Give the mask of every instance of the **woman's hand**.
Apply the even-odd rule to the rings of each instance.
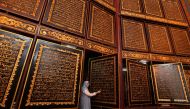
[[[101,93],[101,90],[100,90],[95,93],[97,94]]]

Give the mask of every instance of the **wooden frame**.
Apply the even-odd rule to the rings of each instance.
[[[127,82],[128,86],[127,84],[128,88],[127,86],[128,90],[128,100],[129,106],[142,105],[148,105],[152,104],[152,95],[151,90],[150,79],[149,75],[150,76],[149,72],[148,65],[141,64],[136,62],[132,61],[126,59],[127,71]],[[145,84],[138,82],[141,84],[143,84],[143,86],[137,86],[135,86],[140,88],[142,87],[144,90],[144,88],[148,89],[146,91],[148,92],[144,92],[144,94],[147,93],[147,99],[145,99],[137,98],[140,100],[134,99],[133,100],[133,95],[138,94],[142,95],[143,94],[140,90],[136,90],[141,92],[142,93],[137,92],[139,93],[133,91],[132,88],[133,90],[132,85],[134,88],[135,83],[134,85],[133,82],[136,82],[134,81],[132,82],[132,72],[134,73],[135,71],[134,72],[131,70],[135,70],[133,69],[131,69],[133,65],[136,65],[136,67],[141,67],[143,69],[146,69],[146,75],[144,75],[147,80],[145,80],[146,82],[146,87]],[[141,73],[144,73],[142,69],[141,71],[142,72],[138,72],[140,76],[141,75],[142,76],[143,74]],[[141,80],[143,78],[137,78]],[[137,81],[139,80],[135,80]]]
[[[21,77],[23,73],[23,69],[25,65],[26,60],[31,46],[33,39],[28,37],[13,33],[6,31],[0,29],[0,34],[1,44],[6,45],[2,43],[4,41],[7,43],[15,43],[15,47],[19,46],[18,51],[15,50],[14,52],[18,52],[16,57],[13,57],[13,59],[15,58],[14,63],[8,63],[8,61],[10,60],[6,59],[8,57],[3,57],[3,55],[2,53],[1,59],[5,58],[5,61],[1,62],[1,66],[2,70],[6,71],[7,74],[4,74],[4,76],[3,76],[3,72],[0,73],[2,73],[0,77],[2,77],[0,80],[2,83],[7,82],[7,86],[5,90],[4,94],[2,97],[2,99],[0,101],[0,107],[5,108],[10,108],[13,104],[14,101],[12,100],[16,97],[16,93],[18,89],[18,86],[20,82]],[[13,64],[13,66],[11,70],[11,72],[9,72],[5,69],[10,66],[6,64]],[[4,50],[4,51],[1,52],[7,53],[6,52],[10,53],[8,51]],[[9,79],[7,80],[9,81],[3,80],[7,78],[7,75]],[[10,47],[9,50],[10,50],[14,49]],[[6,56],[5,53],[4,56]],[[1,86],[3,85],[1,84],[0,84]],[[11,74],[8,74],[9,73]]]
[[[56,15],[56,10],[55,12],[56,6],[57,5],[61,4],[59,2],[58,4],[56,3],[60,1],[59,0],[55,1],[57,0],[49,0],[47,6],[47,8],[45,12],[45,15],[42,22],[43,23],[52,27],[54,27],[58,29],[70,32],[78,35],[84,37],[85,32],[86,20],[86,14],[85,16],[87,9],[87,0],[79,0],[78,2],[82,3],[80,4],[82,9],[81,8],[81,13],[79,14],[82,14],[77,16],[80,16],[80,19],[77,19],[81,21],[79,22],[74,22],[74,19],[72,19],[72,20],[69,24],[66,24],[67,22],[68,23],[69,19],[66,18],[64,19],[63,18],[64,16],[61,17],[62,19],[57,19],[55,15]],[[69,13],[69,10],[65,10],[66,14],[69,14],[67,13],[74,15],[80,13],[76,11],[80,11],[76,9],[75,10],[74,9],[75,13],[75,14],[73,13]],[[80,25],[80,27],[79,27],[73,28],[75,27],[72,27],[76,25]],[[63,20],[66,20],[68,21],[65,23],[63,22]],[[72,23],[75,23],[75,25],[72,25]],[[59,12],[61,13],[62,12],[58,11]],[[72,5],[71,3],[70,5]],[[59,8],[57,9],[59,10]],[[71,8],[70,10],[72,10]]]
[[[23,6],[20,6],[20,10],[17,5],[21,5],[23,3],[19,3],[22,2],[18,0],[16,1],[14,0],[12,3],[6,2],[8,0],[4,0],[4,3],[3,0],[0,4],[0,9],[13,13],[17,14],[18,15],[26,17],[33,20],[39,21],[41,13],[42,13],[42,11],[45,0],[32,0],[36,2],[34,3],[36,4],[31,4],[34,5],[36,6],[33,6],[33,12],[31,13],[27,12],[27,8],[23,7],[27,4],[24,4]],[[32,1],[26,0],[24,0],[30,3]],[[30,10],[29,8],[28,12]],[[9,5],[11,4],[12,6]],[[27,5],[32,5],[30,4]]]
[[[118,95],[119,91],[118,90],[118,81],[117,66],[116,61],[117,63],[117,59],[116,55],[107,55],[109,56],[104,56],[95,58],[91,58],[89,61],[89,75],[91,84],[95,84],[93,83],[98,84],[94,81],[92,80],[94,80],[93,71],[94,67],[93,69],[93,64],[95,64],[99,62],[102,63],[100,62],[105,62],[107,60],[113,61],[110,63],[114,65],[113,67],[114,71],[110,73],[114,73],[111,75],[113,76],[114,84],[114,88],[113,90],[114,94],[113,98],[111,102],[107,99],[103,99],[103,98],[100,100],[100,99],[97,100],[94,96],[94,99],[92,99],[92,105],[94,106],[98,106],[96,105],[101,104],[101,106],[106,107],[108,107],[117,108],[118,104],[118,98],[119,100]],[[105,89],[104,86],[101,85],[102,89],[103,89],[102,91],[99,95],[99,98],[101,98],[101,96],[102,98],[101,93],[103,94],[105,94],[104,89]],[[104,79],[102,78],[106,79],[106,77],[103,77],[107,74],[104,74],[100,72],[101,74],[99,76],[101,75],[100,79],[101,78]],[[95,87],[96,89],[96,87],[92,85],[93,86],[89,89],[94,90]],[[110,72],[106,72],[108,73],[107,75],[109,75]],[[96,74],[97,76],[94,76],[96,77],[99,75],[97,74]],[[108,84],[109,86],[109,83]],[[107,100],[109,101],[106,101]]]
[[[89,30],[88,32],[87,39],[99,42],[100,43],[112,46],[116,47],[114,46],[116,46],[116,42],[115,39],[116,41],[115,34],[115,22],[114,24],[115,20],[114,13],[102,7],[98,4],[94,2],[91,2],[90,5],[90,14],[89,23],[89,27],[88,31]],[[94,18],[93,20],[94,16],[94,12],[95,8],[99,10],[99,11],[96,12],[100,12],[100,9],[102,13],[108,17],[109,16],[112,22],[111,27],[112,25],[111,29],[112,27],[111,35],[109,39],[107,39],[107,37],[102,36],[98,35],[94,36],[93,33],[93,28],[94,24],[93,26]],[[106,34],[108,33],[103,33]]]
[[[152,65],[152,76],[154,84],[154,88],[156,96],[156,103],[159,104],[179,104],[183,105],[184,103],[184,105],[189,103],[189,102],[186,90],[187,90],[186,84],[185,81],[184,74],[183,70],[182,65],[181,63],[172,63],[170,64],[158,64]],[[171,87],[170,86],[163,90],[160,86],[165,87],[163,83],[159,85],[158,81],[156,77],[156,75],[157,75],[162,72],[158,72],[156,68],[154,67],[163,67],[161,66],[166,67],[170,65],[177,65],[177,67],[179,75],[178,79],[180,79],[182,91],[184,92],[180,92],[184,94],[184,96],[183,94],[184,99],[180,98],[173,98],[172,94],[169,93],[173,93],[172,92],[176,90],[174,90],[171,92]],[[160,95],[159,90],[166,91],[166,93],[170,94],[170,95],[167,96],[165,95],[166,98],[160,98]],[[170,76],[164,75],[161,76],[166,76],[161,80],[166,82],[168,83],[164,84],[166,85],[170,85],[169,84],[167,81],[169,81],[169,79],[168,79],[166,80],[167,77],[170,78],[171,74]],[[172,81],[174,82],[175,80],[175,82],[178,81],[176,77],[176,79]],[[178,94],[180,93],[176,92],[174,92]],[[175,73],[173,72],[169,74]],[[176,83],[172,83],[174,84],[176,85]],[[180,87],[176,86],[177,87],[179,88]],[[166,89],[170,89],[170,90],[168,90]],[[160,79],[159,81],[161,81]]]
[[[37,40],[37,43],[35,47],[35,52],[33,52],[33,58],[31,64],[30,62],[30,67],[27,76],[26,82],[24,87],[25,91],[22,95],[20,102],[23,104],[19,104],[22,108],[27,107],[35,107],[39,106],[43,108],[48,106],[51,107],[51,106],[58,107],[64,106],[64,108],[77,108],[79,104],[80,89],[81,79],[82,65],[83,55],[83,51],[80,49],[78,49],[68,48],[67,45],[62,45],[62,46],[57,44],[41,40]],[[41,93],[41,92],[38,92],[35,88],[37,85],[34,86],[35,83],[40,83],[39,78],[38,78],[40,73],[38,72],[41,71],[39,68],[41,69],[41,67],[40,67],[43,60],[41,59],[44,54],[42,53],[48,50],[62,53],[70,54],[70,56],[75,56],[76,60],[72,60],[75,61],[76,61],[75,66],[76,68],[73,69],[74,73],[72,77],[75,78],[71,80],[74,82],[66,85],[72,85],[73,83],[73,91],[69,91],[72,93],[72,101],[71,98],[68,98],[68,100],[60,100],[56,101],[56,99],[54,99],[48,98],[47,100],[43,101],[38,100],[38,98],[37,97],[35,102],[35,98],[33,94],[35,90],[36,95],[37,94]],[[45,83],[46,79],[43,80]],[[42,94],[46,92],[42,92]]]

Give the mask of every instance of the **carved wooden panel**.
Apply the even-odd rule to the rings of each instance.
[[[123,10],[135,12],[140,13],[141,11],[141,4],[140,0],[121,0],[121,4],[122,8],[121,9]]]
[[[106,7],[114,11],[115,11],[115,5],[114,7],[115,0],[94,0]]]
[[[189,93],[190,95],[190,70],[184,70],[185,75],[186,79],[185,77],[186,81],[186,82]]]
[[[184,84],[184,73],[181,64],[177,63],[172,63],[174,64],[163,64],[153,65],[152,67],[153,71],[154,85],[156,91],[157,103],[163,103],[167,102],[170,103],[187,103],[188,101],[186,90],[186,84]]]
[[[30,18],[35,20],[39,20],[41,12],[42,12],[42,10],[44,3],[45,0],[0,0],[0,9],[5,10],[9,12],[15,13],[22,16]]]
[[[92,102],[97,103],[102,103],[102,106],[109,105],[116,105],[117,103],[118,97],[117,75],[117,65],[116,67],[117,62],[116,55],[112,55],[110,56],[94,58],[89,61],[90,63],[90,69],[89,67],[90,77],[91,87],[92,92],[95,91],[101,90],[101,93],[97,95],[97,96],[92,99]]]
[[[147,65],[145,65],[131,61],[127,61],[128,73],[128,82],[129,90],[128,94],[129,102],[130,105],[145,104],[151,104],[151,99],[152,97],[150,91],[149,77],[148,74],[149,73]]]
[[[184,0],[186,8],[187,8],[187,10],[189,13],[190,15],[190,0]],[[188,19],[189,19],[189,18],[188,17]]]
[[[41,40],[37,40],[37,43],[34,55],[33,54],[33,59],[29,74],[28,75],[28,79],[27,84],[25,90],[25,94],[23,98],[23,103],[26,107],[39,106],[57,106],[68,107],[72,108],[73,107],[77,107],[78,103],[80,86],[81,74],[81,68],[83,51],[77,49],[69,48],[63,45],[59,45],[45,41]]]
[[[154,16],[163,17],[162,12],[160,5],[160,4],[159,0],[144,0],[145,9],[146,13]]]
[[[163,7],[165,12],[165,15],[167,19],[175,20],[182,21],[184,22],[184,18],[180,9],[180,5],[178,4],[177,0],[161,0],[162,2]]]
[[[183,29],[175,28],[170,28],[171,32],[171,36],[172,36],[175,48],[176,53],[179,54],[185,54],[190,55],[190,42],[187,31]]]
[[[55,27],[60,29],[67,30],[72,32],[79,33],[81,35],[83,35],[83,30],[85,18],[85,0],[49,0],[48,4],[48,8],[46,10],[46,14],[44,18],[44,23]]]
[[[147,45],[144,31],[144,27],[143,23],[129,20],[127,19],[123,19],[122,24],[123,28],[122,26],[122,32],[123,44],[123,48],[126,49],[138,50],[143,51],[147,51]]]
[[[90,27],[90,34],[88,38],[90,39],[99,41],[99,42],[111,45],[114,45],[115,43],[115,39],[114,34],[115,36],[114,29],[115,25],[114,24],[114,15],[110,13],[105,10],[94,5],[92,5],[92,9]]]
[[[6,31],[0,30],[0,107],[9,108],[13,99],[13,98],[15,91],[16,86],[20,75],[22,75],[22,68],[24,65],[24,63],[28,53],[32,40],[31,38],[27,38],[27,37],[12,33]]]
[[[172,53],[172,48],[170,42],[170,40],[168,34],[167,28],[164,26],[149,24],[148,23],[148,27],[150,38],[150,44],[151,50],[152,52],[163,53]]]

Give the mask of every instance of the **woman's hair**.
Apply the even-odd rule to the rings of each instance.
[[[90,81],[84,81],[82,85],[82,89],[83,93],[87,88],[88,90],[87,83],[88,82]]]

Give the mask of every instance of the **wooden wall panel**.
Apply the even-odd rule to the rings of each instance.
[[[46,24],[60,29],[65,30],[83,35],[84,34],[84,30],[85,14],[86,4],[85,0],[53,0],[49,0],[48,5],[48,9],[47,7],[46,12],[43,21]]]
[[[189,95],[190,93],[190,70],[184,70],[186,82],[188,90]]]
[[[102,43],[108,44],[111,45],[115,45],[115,30],[114,15],[103,9],[95,5],[92,5],[92,9],[90,25],[90,35],[87,37],[90,39],[98,41]]]
[[[128,49],[140,51],[147,51],[147,46],[146,37],[144,31],[144,26],[142,22],[132,21],[127,19],[123,19],[122,24],[122,31],[123,45],[123,49]]]
[[[129,88],[128,95],[129,100],[128,101],[130,105],[136,105],[151,104],[152,100],[151,92],[150,91],[149,76],[148,72],[149,73],[148,67],[149,66],[145,65],[131,61],[127,61],[128,75],[128,84]]]
[[[117,59],[116,55],[110,55],[112,56],[107,56],[95,58],[93,58],[89,61],[90,65],[89,67],[90,79],[91,85],[90,89],[92,92],[96,91],[101,90],[101,93],[97,95],[98,96],[92,98],[93,105],[101,104],[101,106],[106,106],[111,107],[113,108],[117,106],[118,102],[118,87],[117,82],[118,84],[117,73]]]
[[[178,54],[182,54],[183,56],[183,54],[188,55],[190,55],[190,42],[188,34],[186,30],[184,29],[176,28],[172,28],[172,27],[170,28],[171,32],[171,36],[172,36],[175,48],[175,52]]]
[[[147,14],[159,17],[163,17],[163,16],[160,4],[159,0],[144,0],[145,10],[145,11]]]
[[[174,64],[163,64],[153,65],[152,67],[153,71],[154,85],[156,93],[156,99],[158,104],[163,103],[179,103],[184,104],[182,103],[186,103],[190,102],[188,100],[186,89],[187,88],[185,83],[184,82],[184,73],[181,64],[177,63],[172,63]]]
[[[82,64],[83,52],[82,50],[74,49],[65,47],[64,45],[60,45],[53,43],[41,40],[37,40],[37,44],[35,48],[35,52],[33,56],[33,60],[30,67],[30,71],[27,78],[27,84],[25,87],[25,93],[22,99],[23,101],[22,108],[30,107],[41,106],[41,108],[48,106],[58,106],[63,107],[76,108],[78,107],[80,91],[81,73]]]
[[[156,25],[152,24],[148,24],[148,27],[150,39],[150,47],[152,52],[161,53],[167,53],[165,54],[170,53],[171,55],[172,51],[172,48],[169,37],[168,32],[166,26]]]
[[[143,12],[141,10],[141,4],[140,0],[121,0],[121,6],[122,8],[121,9],[123,10],[135,12],[139,13]]]
[[[181,8],[180,10],[180,6],[178,2],[176,1],[178,0],[160,0],[162,1],[163,9],[164,7],[165,17],[168,19],[175,20],[185,22],[185,21]]]
[[[44,3],[45,0],[0,0],[0,9],[5,10],[9,12],[11,12],[19,15],[22,16],[32,19],[37,20],[39,20],[42,10]]]
[[[25,61],[27,57],[30,46],[32,42],[32,39],[24,36],[8,32],[9,31],[0,30],[0,108],[6,108],[6,109],[10,108],[14,95],[15,91],[17,90],[16,87],[19,79],[22,74],[22,70],[25,65]]]
[[[187,10],[188,10],[190,16],[190,0],[184,0],[184,1],[186,5]]]

